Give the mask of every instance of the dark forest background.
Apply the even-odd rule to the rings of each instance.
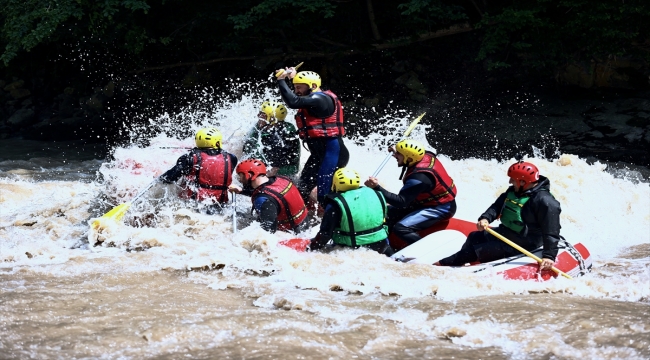
[[[447,115],[429,118],[444,129],[444,122],[457,131],[438,135],[433,143],[447,144],[449,154],[489,156],[490,139],[467,141],[470,129],[479,122],[486,132],[502,123],[521,122],[521,116],[545,118],[565,116],[568,123],[579,117],[596,133],[570,128],[552,134],[553,140],[576,145],[602,138],[621,143],[639,139],[644,162],[648,162],[650,104],[643,101],[650,97],[650,0],[406,0],[390,1],[356,0],[251,0],[229,1],[165,0],[0,0],[0,138],[15,137],[43,140],[121,141],[118,123],[141,121],[165,112],[174,113],[193,101],[206,86],[226,94],[230,90],[225,78],[272,83],[268,78],[274,68],[306,62],[302,69],[320,72],[325,87],[334,89],[344,101],[349,119],[393,101],[407,109]],[[600,123],[599,116],[610,114],[630,129],[624,130]],[[629,149],[611,149],[612,154],[629,161],[640,154],[624,155]],[[544,110],[522,100],[534,97],[550,104]],[[578,108],[561,108],[566,100],[580,100]],[[351,131],[361,133],[371,130],[359,122]],[[538,132],[540,142],[550,140]],[[594,137],[578,136],[581,131]]]

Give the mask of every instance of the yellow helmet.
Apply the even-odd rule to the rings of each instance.
[[[222,134],[215,128],[204,128],[199,130],[196,134],[195,138],[196,146],[199,148],[221,148]]]
[[[275,110],[274,115],[275,113],[275,118],[279,121],[284,121],[286,117],[288,112],[287,109],[282,103],[276,102]]]
[[[267,122],[272,120],[271,119],[274,115],[275,106],[275,102],[268,101],[264,101],[261,106],[260,111],[265,114],[266,114],[266,118]]]
[[[397,152],[404,156],[405,160],[406,166],[410,166],[418,162],[423,158],[425,153],[425,149],[423,145],[419,142],[414,140],[406,139],[398,142],[395,148]],[[413,161],[407,162],[408,157]]]
[[[302,71],[297,73],[293,80],[293,84],[307,84],[311,88],[312,84],[316,84],[317,88],[321,86],[321,77],[316,73],[312,71]]]
[[[354,170],[346,168],[340,168],[334,173],[332,181],[332,191],[337,192],[342,192],[350,190],[359,189],[361,180],[359,174]]]

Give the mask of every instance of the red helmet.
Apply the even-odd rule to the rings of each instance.
[[[524,181],[526,185],[530,183],[535,182],[539,180],[539,170],[534,164],[520,161],[520,162],[514,164],[509,167],[507,174],[510,178]]]
[[[243,173],[245,177],[245,181],[247,182],[255,180],[258,176],[262,175],[266,175],[266,167],[264,163],[259,160],[255,159],[247,159],[238,164],[236,168],[236,173]]]

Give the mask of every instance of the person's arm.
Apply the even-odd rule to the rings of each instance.
[[[340,224],[342,213],[338,206],[330,202],[326,206],[325,210],[319,231],[315,238],[311,240],[310,250],[317,250],[323,247],[332,239],[334,230],[338,224]]]
[[[229,160],[231,161],[233,172],[238,163],[238,159],[234,154],[230,153],[228,153],[229,157]]]
[[[555,261],[558,251],[558,245],[560,238],[560,218],[561,208],[559,203],[549,192],[542,192],[535,198],[533,203],[535,206],[534,213],[541,230],[543,238],[543,247],[542,258]]]
[[[278,205],[275,200],[263,194],[262,195],[256,196],[253,202],[254,209],[258,212],[258,218],[262,228],[268,232],[275,233],[277,229]]]
[[[160,176],[160,180],[165,183],[172,183],[178,180],[181,176],[190,174],[193,165],[192,158],[189,154],[185,154],[177,159],[175,166],[170,169]]]
[[[418,173],[410,176],[406,181],[398,194],[392,193],[380,186],[376,186],[375,190],[380,191],[384,197],[387,203],[397,208],[406,208],[414,201],[419,194],[431,190],[435,185],[432,179],[426,175]]]
[[[491,223],[497,219],[501,212],[503,208],[507,192],[507,191],[500,195],[497,199],[479,218],[479,222],[484,219]]]

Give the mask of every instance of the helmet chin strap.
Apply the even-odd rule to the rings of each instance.
[[[402,179],[408,167],[407,165],[403,165],[402,168],[401,173],[399,179],[399,180],[403,180]]]

